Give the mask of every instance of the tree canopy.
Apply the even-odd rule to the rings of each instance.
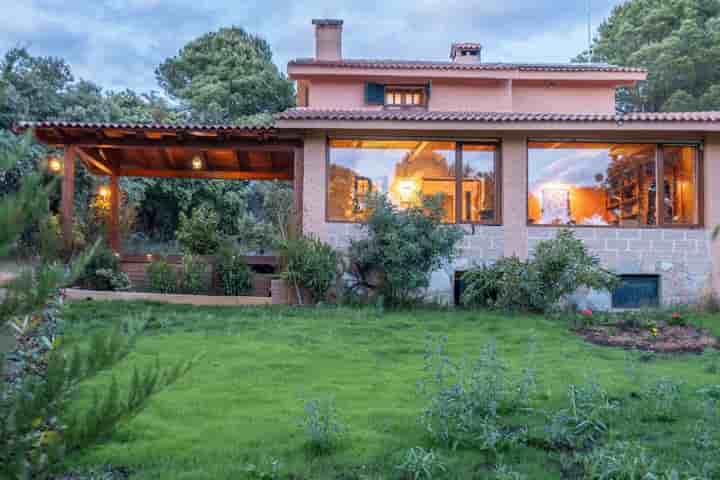
[[[156,76],[159,84],[170,97],[179,101],[188,109],[194,120],[206,123],[221,123],[240,120],[244,117],[261,113],[272,113],[284,110],[294,103],[292,83],[281,73],[273,62],[270,46],[264,38],[248,33],[237,26],[205,34],[184,46],[177,55],[166,60],[156,69]]]
[[[648,69],[648,80],[635,88],[621,90],[618,95],[618,107],[624,111],[674,111],[715,110],[720,108],[720,44],[720,0],[631,0],[614,8],[610,17],[601,24],[592,47],[592,61],[627,66],[644,67]],[[574,61],[586,61],[589,55],[586,50]]]

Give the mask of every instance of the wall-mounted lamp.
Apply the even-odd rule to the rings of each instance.
[[[98,193],[102,198],[106,199],[110,197],[111,193],[109,187],[103,185],[103,186],[99,186]]]
[[[191,168],[194,170],[202,170],[204,167],[204,160],[202,156],[198,154],[199,155],[194,155],[191,160]]]
[[[62,162],[59,158],[55,157],[50,157],[48,161],[48,170],[52,173],[57,174],[61,172],[62,168]]]

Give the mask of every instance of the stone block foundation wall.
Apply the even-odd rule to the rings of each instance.
[[[703,229],[641,229],[580,227],[571,229],[575,235],[583,241],[592,253],[600,258],[602,265],[618,274],[654,274],[660,277],[660,299],[663,304],[689,304],[699,301],[709,288],[709,277],[711,270],[711,263],[709,259],[709,234]],[[558,228],[544,227],[528,227],[528,247],[531,255],[538,242],[552,238],[557,234]],[[610,308],[610,295],[596,294],[586,301],[597,308]]]

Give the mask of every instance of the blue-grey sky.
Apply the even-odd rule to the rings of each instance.
[[[528,61],[565,62],[587,46],[587,29],[586,0],[310,0],[301,1],[281,0],[4,0],[0,20],[0,53],[14,46],[27,46],[32,54],[60,56],[69,62],[76,77],[92,80],[109,89],[131,88],[141,91],[158,90],[153,71],[162,60],[177,53],[184,43],[204,33],[224,26],[237,25],[265,37],[272,46],[276,62],[283,71],[291,58],[312,56],[314,39],[311,18],[341,18],[345,20],[343,47],[344,57],[447,60],[450,43],[454,41],[477,41],[484,45],[484,59],[491,61]],[[594,29],[620,0],[591,0],[592,24]]]

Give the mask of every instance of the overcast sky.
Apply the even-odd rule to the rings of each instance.
[[[448,56],[450,43],[454,41],[475,41],[484,44],[483,59],[490,61],[524,61],[565,62],[587,46],[586,0],[285,0],[1,0],[3,4],[0,20],[0,53],[14,46],[27,46],[32,54],[60,56],[69,62],[76,77],[88,79],[112,89],[130,88],[141,91],[158,90],[153,71],[162,60],[177,53],[184,43],[204,33],[225,26],[237,25],[265,37],[272,46],[275,62],[284,70],[289,59],[313,55],[312,18],[344,18],[343,56],[348,57],[446,60]],[[620,0],[591,0],[592,24],[594,29]]]

